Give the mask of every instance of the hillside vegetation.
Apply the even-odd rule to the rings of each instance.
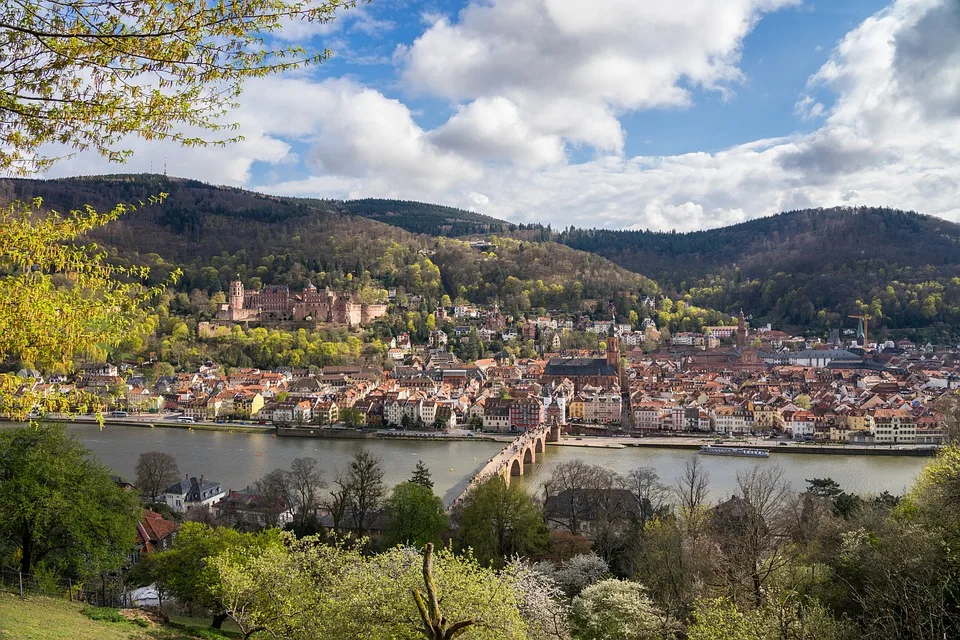
[[[119,202],[138,203],[162,191],[169,194],[163,204],[139,209],[94,234],[93,240],[114,250],[118,259],[151,266],[155,279],[160,281],[176,266],[183,268],[182,290],[225,291],[237,274],[252,288],[271,283],[302,287],[308,282],[364,292],[379,287],[397,287],[435,302],[445,295],[480,303],[497,301],[508,311],[548,308],[579,310],[587,300],[633,299],[658,293],[656,284],[601,257],[554,243],[538,243],[493,236],[491,249],[480,251],[457,239],[414,234],[388,224],[346,213],[370,204],[372,215],[380,215],[382,201],[335,203],[270,197],[238,189],[211,186],[199,182],[151,175],[131,175],[51,180],[10,180],[0,184],[0,199],[42,197],[46,206],[60,211],[88,204],[101,209]],[[415,209],[406,209],[408,216],[415,216]],[[492,220],[478,215],[473,221]]]
[[[667,295],[686,295],[696,304],[730,312],[743,308],[747,313],[778,323],[824,327],[855,326],[846,316],[866,310],[876,318],[876,327],[903,328],[960,324],[960,226],[938,218],[883,208],[837,208],[793,211],[724,228],[682,234],[661,232],[570,229],[554,236],[556,240],[575,248],[597,253],[631,270],[640,270],[659,282]]]

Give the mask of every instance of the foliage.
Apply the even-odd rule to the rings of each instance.
[[[195,522],[185,522],[179,529],[173,546],[170,550],[153,554],[149,569],[139,576],[141,584],[155,583],[159,588],[183,602],[203,607],[214,612],[214,627],[219,628],[227,617],[218,590],[218,574],[216,568],[210,565],[209,559],[227,549],[246,558],[255,558],[278,546],[283,539],[279,531],[272,528],[260,533],[242,533],[233,529],[221,527],[214,528]]]
[[[572,601],[571,624],[575,637],[581,640],[649,640],[661,638],[672,638],[674,625],[667,620],[664,614],[655,607],[647,595],[644,587],[640,583],[609,579],[588,587]]]
[[[0,299],[3,303],[0,315],[0,358],[44,371],[70,371],[76,358],[93,358],[107,349],[139,335],[144,328],[144,304],[160,292],[161,288],[144,285],[150,271],[144,267],[125,267],[108,262],[104,252],[95,245],[74,244],[80,236],[108,224],[135,207],[119,204],[107,213],[99,213],[90,206],[62,215],[56,212],[40,213],[41,201],[37,199],[30,204],[15,201],[0,208]],[[36,407],[52,412],[87,411],[102,408],[100,399],[89,394],[75,392],[42,396],[30,392],[14,395],[22,380],[4,374],[0,379],[0,410],[22,419]],[[168,276],[174,280],[179,274],[174,269]],[[160,199],[146,197],[153,203]]]
[[[428,543],[439,543],[448,523],[442,500],[429,488],[412,481],[400,483],[394,487],[390,496],[385,503],[385,510],[388,520],[388,528],[386,534],[387,543],[391,545],[406,544],[421,547]]]
[[[558,567],[553,576],[560,587],[571,597],[576,596],[588,587],[610,577],[610,568],[606,561],[594,553],[588,554],[578,554],[566,560]]]
[[[275,636],[295,640],[321,638],[332,640],[361,638],[400,640],[424,637],[419,615],[411,591],[423,588],[422,555],[409,548],[397,548],[375,556],[365,556],[355,549],[323,545],[317,539],[287,540],[284,545],[272,546],[257,556],[226,550],[210,561],[217,572],[217,594],[227,604],[233,618],[244,631],[260,628]],[[518,599],[510,574],[501,574],[481,567],[470,557],[457,556],[439,549],[435,554],[432,572],[435,591],[443,595],[443,614],[450,620],[476,619],[461,637],[467,639],[525,639],[526,624],[518,611]]]
[[[109,607],[100,607],[88,606],[81,609],[81,613],[92,620],[108,622],[124,622],[127,620],[120,613],[118,609]]]
[[[78,441],[67,436],[64,426],[43,423],[21,428],[0,430],[0,545],[5,551],[0,557],[11,558],[15,550],[19,555],[19,570],[29,574],[39,562],[67,577],[83,577],[117,569],[122,565],[133,545],[133,533],[140,511],[136,495],[122,490],[114,484],[106,467],[90,458],[89,454]]]
[[[198,0],[146,1],[124,4],[95,0],[78,3],[35,0],[5,4],[0,14],[0,45],[11,60],[4,71],[8,80],[0,97],[1,130],[0,171],[25,173],[48,168],[56,159],[44,155],[44,145],[58,143],[77,150],[91,149],[112,161],[124,161],[132,152],[113,148],[126,135],[134,134],[148,140],[169,140],[189,147],[210,143],[185,131],[224,132],[236,127],[222,119],[239,95],[243,81],[322,62],[330,52],[308,53],[298,46],[279,47],[266,35],[279,31],[287,21],[328,22],[336,10],[351,3],[335,0],[324,2],[285,0],[256,0],[252,2],[211,4]],[[234,137],[216,141],[219,145],[239,138]]]
[[[425,465],[422,460],[419,460],[416,465],[415,469],[411,478],[410,482],[432,490],[434,485],[431,476],[430,470]]]
[[[744,308],[748,315],[778,324],[825,329],[856,326],[845,316],[865,311],[874,317],[870,329],[934,327],[947,338],[960,317],[959,227],[936,218],[889,208],[839,208],[792,211],[724,228],[687,233],[569,228],[553,238],[576,249],[595,252],[658,281],[668,298],[733,314]],[[670,330],[690,330],[671,323]]]
[[[495,476],[469,492],[465,500],[458,507],[455,517],[459,528],[455,539],[457,548],[463,550],[470,549],[475,557],[484,565],[502,566],[506,559],[516,555],[525,556],[536,552],[546,547],[547,535],[541,511],[526,492],[514,482],[508,487],[502,478]]]
[[[379,458],[365,450],[356,451],[346,470],[334,481],[344,499],[343,507],[349,519],[349,529],[359,537],[363,537],[380,509],[386,492],[386,487],[383,481],[383,469],[382,462]]]
[[[833,618],[820,602],[807,600],[794,592],[778,592],[771,595],[763,607],[747,612],[740,611],[728,600],[721,598],[701,601],[694,616],[694,621],[688,628],[688,640],[841,640],[854,637],[847,625]]]
[[[547,571],[542,570],[547,563],[537,563],[533,565],[515,558],[504,569],[504,573],[511,575],[513,583],[520,599],[519,607],[522,617],[528,622],[528,637],[534,640],[545,640],[549,639],[566,640],[570,639],[569,620],[570,606],[566,595],[552,576],[552,567]]]

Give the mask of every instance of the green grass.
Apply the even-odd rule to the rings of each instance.
[[[126,620],[115,622],[108,621],[114,618],[108,610],[86,607],[84,614],[85,605],[64,600],[36,597],[29,597],[23,600],[15,595],[0,593],[0,640],[195,640],[199,638],[216,638],[225,637],[210,631],[149,624],[145,627]]]

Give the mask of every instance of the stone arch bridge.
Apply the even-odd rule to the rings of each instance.
[[[500,475],[508,487],[513,476],[523,476],[526,466],[537,463],[537,457],[544,454],[547,442],[555,442],[559,440],[560,427],[557,423],[540,425],[538,428],[524,432],[488,461],[470,480],[464,489],[453,501],[450,506],[450,510],[463,500],[471,490],[495,475]]]

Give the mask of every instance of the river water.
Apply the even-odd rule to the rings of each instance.
[[[295,457],[309,456],[317,459],[329,482],[357,450],[366,449],[382,459],[388,486],[409,479],[417,460],[422,460],[432,473],[437,494],[449,501],[455,492],[486,460],[505,445],[487,441],[435,441],[278,438],[270,434],[233,433],[172,428],[149,428],[106,426],[102,431],[95,425],[71,424],[67,429],[117,474],[132,481],[138,454],[154,450],[164,451],[176,457],[181,473],[210,478],[221,482],[225,489],[245,487],[275,468],[287,468]],[[847,455],[791,454],[775,452],[767,459],[709,456],[699,456],[710,475],[710,489],[713,500],[725,499],[735,490],[737,473],[757,465],[781,467],[785,478],[795,490],[803,490],[806,478],[832,477],[847,491],[862,494],[875,494],[885,490],[898,495],[908,489],[929,459],[912,457]],[[527,466],[522,485],[536,492],[558,463],[576,459],[622,473],[641,466],[654,467],[663,482],[671,486],[695,451],[645,448],[616,449],[548,446],[546,454],[536,464]]]

